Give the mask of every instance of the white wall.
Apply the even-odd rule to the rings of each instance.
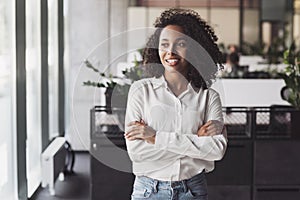
[[[259,19],[259,12],[258,10],[250,9],[245,9],[244,12],[244,21],[243,36],[244,41],[245,41],[252,44],[259,41],[259,24],[260,26]]]
[[[75,150],[88,150],[90,143],[90,110],[96,105],[105,105],[104,94],[105,89],[96,88],[83,86],[83,82],[88,80],[95,81],[99,81],[99,76],[94,72],[84,66],[83,61],[87,58],[96,67],[101,71],[116,72],[117,66],[116,64],[127,59],[123,56],[127,51],[127,40],[126,36],[127,26],[127,13],[128,1],[110,0],[68,0],[66,7],[67,8],[65,25],[66,31],[66,51],[68,54],[66,57],[67,68],[66,75],[68,97],[66,101],[67,112],[66,115],[66,135]]]
[[[298,40],[298,44],[300,40],[300,13],[296,14],[294,16],[294,31],[293,35],[295,39],[296,37]]]
[[[211,21],[212,25],[215,30],[217,35],[219,38],[219,43],[224,43],[225,45],[232,44],[239,44],[239,11],[238,9],[220,8],[214,8],[216,9],[211,9]]]
[[[89,149],[89,118],[89,111],[93,105],[93,99],[94,89],[82,86],[82,82],[91,79],[97,79],[96,75],[83,67],[82,63],[92,49],[98,44],[108,37],[107,20],[100,20],[103,19],[107,19],[108,11],[107,9],[102,9],[108,7],[107,0],[97,1],[99,0],[89,0],[88,2],[84,0],[69,0],[67,6],[68,12],[66,18],[66,27],[68,35],[66,35],[68,47],[68,59],[67,63],[69,63],[67,75],[69,81],[67,84],[69,97],[66,104],[68,120],[66,126],[66,136],[68,140],[76,150],[82,150]],[[105,50],[101,56],[107,59],[107,47],[104,47]]]
[[[212,8],[210,13],[211,19],[211,25],[214,29],[216,33],[219,38],[219,43],[223,42],[225,45],[230,44],[239,44],[239,10],[234,8]],[[144,27],[152,27],[155,20],[165,8],[160,8],[154,7],[156,8],[134,7],[128,7],[128,29],[131,30]],[[141,48],[145,44],[141,43],[146,39],[139,36],[138,38],[130,39],[128,43],[129,48],[132,46],[136,46],[136,44],[140,44]],[[208,14],[207,9],[199,8],[191,8],[196,11],[208,22]],[[251,14],[247,13],[247,16]],[[147,35],[145,33],[145,38]]]

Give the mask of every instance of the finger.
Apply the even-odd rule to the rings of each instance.
[[[223,124],[221,123],[213,123],[207,127],[208,130],[217,129],[215,130],[220,130],[221,131],[223,127]]]
[[[127,126],[131,126],[134,125],[139,121],[131,121],[131,122],[127,124]]]
[[[209,136],[217,135],[218,133],[218,132],[214,130],[209,130],[211,131],[207,131],[206,134]]]
[[[208,131],[217,131],[218,129],[218,127],[214,126],[210,126],[205,129]]]
[[[140,121],[141,124],[146,125],[145,121],[142,119]]]
[[[207,129],[207,134],[211,135],[215,135],[220,134],[222,129],[219,127],[213,127],[209,129]]]
[[[144,120],[143,122],[139,121],[133,121],[129,123],[128,122],[127,126],[138,125],[145,125]]]
[[[125,139],[132,141],[132,140],[136,140],[137,138],[133,136],[131,137],[126,137]]]
[[[206,127],[212,124],[212,121],[209,121],[207,122],[202,126]]]
[[[143,138],[145,134],[145,126],[138,125],[134,125],[126,134],[125,132],[125,136],[138,133],[139,135],[140,133],[141,138]]]
[[[210,124],[205,124],[200,127],[202,128],[206,128],[210,126]]]
[[[124,136],[129,135],[133,132],[141,132],[140,127],[135,125],[133,125],[132,128],[131,128],[123,135],[126,135]]]
[[[213,120],[210,120],[204,124],[209,125],[213,123]]]
[[[209,136],[206,132],[202,132],[204,133],[198,134],[198,137],[205,136]]]
[[[144,138],[143,138],[141,134],[139,133],[134,133],[134,134],[126,136],[125,135],[125,139],[132,140],[136,140],[137,139],[141,140],[142,139],[146,139]]]
[[[200,131],[198,131],[197,135],[200,136],[204,136],[208,133],[205,132],[207,132],[206,128],[201,128]]]
[[[199,130],[207,128],[210,124],[207,123],[199,127]]]
[[[139,140],[139,138],[135,137],[128,137],[130,138],[125,138],[130,141],[136,140]]]
[[[131,138],[132,137],[141,138],[140,133],[139,131],[135,130],[134,131],[128,132],[125,136],[125,138]]]

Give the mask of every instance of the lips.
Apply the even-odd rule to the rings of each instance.
[[[171,66],[174,66],[178,64],[179,60],[178,58],[171,58],[169,59],[165,59],[166,63],[167,63]]]

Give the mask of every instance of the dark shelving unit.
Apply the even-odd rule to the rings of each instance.
[[[269,107],[223,107],[225,122],[228,132],[228,146],[226,154],[222,160],[215,162],[215,170],[207,175],[209,194],[209,200],[263,200],[270,199],[274,200],[281,199],[297,200],[300,199],[300,159],[299,155],[300,149],[300,142],[299,138],[300,132],[299,126],[300,122],[296,117],[300,112],[288,106],[273,106]],[[132,173],[128,172],[122,172],[111,168],[100,162],[95,156],[91,156],[91,199],[130,199],[134,177]],[[125,114],[125,109],[119,108],[113,108],[109,109],[104,106],[96,106],[91,111],[91,154],[97,155],[98,146],[103,146],[108,148],[116,146],[121,149],[126,150],[126,146],[123,135],[122,126],[116,116]],[[121,161],[130,163],[129,156],[126,161]],[[121,115],[121,120],[125,117]]]

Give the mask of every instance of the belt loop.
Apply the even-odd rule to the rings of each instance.
[[[157,193],[158,189],[157,191],[158,180],[154,180],[153,184],[154,192],[155,193]]]
[[[184,192],[185,194],[188,190],[188,188],[186,180],[183,180],[182,183],[184,188]]]

